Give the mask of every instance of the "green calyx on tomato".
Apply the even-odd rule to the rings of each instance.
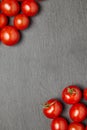
[[[68,93],[70,93],[70,95],[75,94],[76,94],[76,92],[74,88],[68,88]]]
[[[48,108],[53,105],[54,105],[56,101],[53,101],[53,102],[49,104],[50,103],[45,103],[43,106],[43,108]]]

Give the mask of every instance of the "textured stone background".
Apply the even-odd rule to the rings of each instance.
[[[72,84],[77,84],[84,88],[87,86],[87,0],[46,0],[43,2],[41,2],[41,12],[37,16],[32,18],[32,24],[29,29],[23,32],[23,37],[21,41],[17,46],[11,47],[7,47],[1,44],[0,47],[0,130],[50,130],[50,121],[43,116],[42,112],[42,108],[41,104],[50,98],[57,97],[61,97],[61,90],[66,86]],[[67,107],[65,108],[66,114],[65,116],[68,116]]]

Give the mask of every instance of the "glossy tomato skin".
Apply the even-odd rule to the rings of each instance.
[[[30,23],[30,20],[26,15],[22,14],[17,14],[19,15],[15,16],[14,21],[14,25],[17,29],[22,30],[26,29],[26,27],[27,29]]]
[[[74,104],[70,109],[69,113],[72,120],[76,122],[80,122],[84,120],[85,120],[85,119],[87,115],[87,109],[85,104],[81,103],[76,103],[78,104]]]
[[[83,124],[81,123],[73,122],[69,124],[68,129],[69,130],[85,130],[85,128]]]
[[[54,119],[53,119],[51,123],[51,130],[68,130],[68,123],[66,119],[62,117],[58,117]]]
[[[26,0],[22,2],[21,8],[23,13],[28,16],[34,16],[38,13],[39,9],[39,4],[38,6],[37,2],[33,1],[30,1]]]
[[[17,29],[13,26],[5,26],[1,31],[1,37],[2,43],[8,46],[12,46],[18,43],[20,39],[20,34]]]
[[[69,104],[73,104],[77,103],[81,100],[82,96],[82,93],[79,87],[74,85],[70,85],[72,86],[69,86],[65,88],[64,89],[62,92],[62,98],[65,103]]]
[[[83,95],[84,99],[87,100],[87,88],[84,88]]]
[[[7,16],[2,13],[0,13],[0,28],[2,28],[8,24],[8,20]]]
[[[57,117],[62,113],[63,107],[61,103],[56,99],[51,99],[49,100],[45,103],[43,107],[43,111],[44,115],[48,118],[51,118],[52,119]]]
[[[14,16],[18,14],[20,10],[20,6],[17,0],[3,0],[1,3],[1,9],[4,14],[8,16]]]

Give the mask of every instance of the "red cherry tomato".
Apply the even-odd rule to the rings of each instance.
[[[14,16],[18,14],[20,10],[20,6],[17,0],[3,0],[1,3],[1,9],[4,14],[8,16]]]
[[[49,118],[54,118],[58,117],[61,113],[63,108],[62,104],[57,100],[55,99],[51,99],[49,100],[44,104],[43,111],[44,115]]]
[[[76,122],[80,122],[84,120],[85,120],[85,119],[87,115],[87,109],[85,104],[81,103],[76,103],[78,104],[74,104],[70,109],[69,113],[72,120]]]
[[[1,39],[3,43],[4,44],[8,46],[11,46],[17,44],[20,39],[20,34],[15,27],[11,26],[5,26],[1,31]]]
[[[25,0],[22,2],[21,9],[22,7],[22,11],[25,15],[30,16],[34,16],[38,13],[39,9],[39,5],[34,1],[31,1]]]
[[[62,98],[65,103],[69,104],[73,104],[77,103],[81,100],[82,96],[82,92],[81,92],[80,88],[74,85],[70,85],[72,86],[69,86],[65,88],[64,89],[62,93]]]
[[[8,20],[7,16],[3,15],[5,14],[0,13],[0,28],[2,28],[8,24]]]
[[[87,88],[85,88],[83,92],[83,96],[86,101],[87,99]]]
[[[14,21],[14,25],[17,29],[22,30],[26,29],[26,27],[27,29],[30,23],[30,20],[26,15],[22,14],[17,14],[19,15],[15,16]]]
[[[83,124],[81,123],[73,122],[69,124],[68,129],[69,130],[85,130],[85,128]]]
[[[51,130],[68,130],[68,124],[66,119],[62,117],[60,117],[53,119],[53,120],[51,124]]]

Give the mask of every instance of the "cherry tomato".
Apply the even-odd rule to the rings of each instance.
[[[2,28],[8,24],[8,20],[7,16],[3,15],[5,14],[0,13],[0,28]]]
[[[30,16],[34,16],[38,13],[39,9],[39,5],[34,1],[31,1],[25,0],[22,2],[21,9],[22,7],[22,11],[25,15]]]
[[[83,124],[81,123],[73,122],[69,124],[68,129],[69,130],[85,130],[85,128]]]
[[[64,89],[62,93],[62,98],[65,103],[69,104],[73,104],[77,103],[81,100],[82,96],[82,92],[81,92],[80,88],[74,85],[70,85],[72,86],[69,86],[65,88]]]
[[[87,88],[85,88],[83,92],[83,96],[86,101],[87,99]]]
[[[76,103],[78,104],[74,104],[70,109],[69,113],[72,120],[76,122],[80,122],[84,120],[86,118],[87,114],[87,109],[85,104],[81,103]]]
[[[15,16],[14,21],[14,25],[17,29],[22,30],[26,29],[26,27],[27,29],[30,23],[30,20],[26,15],[22,14],[17,14],[19,15]]]
[[[20,34],[14,26],[5,26],[1,31],[1,39],[3,43],[4,44],[8,46],[11,46],[17,44],[20,39]]]
[[[43,108],[43,112],[46,117],[50,118],[54,118],[58,117],[61,113],[63,108],[62,104],[56,99],[52,99],[48,100],[44,105]]]
[[[60,117],[53,119],[53,120],[51,124],[51,130],[68,130],[68,123],[66,119],[62,117]]]
[[[1,3],[1,9],[4,14],[8,16],[14,16],[18,14],[20,10],[20,6],[18,2],[16,1],[18,0],[3,0]]]

